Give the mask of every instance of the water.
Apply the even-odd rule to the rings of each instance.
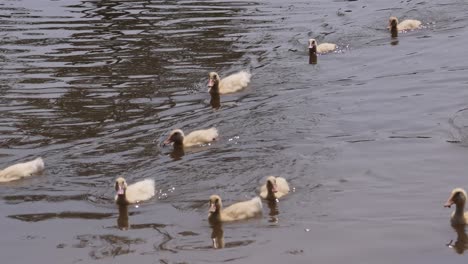
[[[264,263],[341,263],[345,260],[350,263],[466,263],[466,231],[449,226],[450,210],[442,207],[453,186],[466,187],[466,166],[468,133],[466,44],[468,40],[468,8],[463,1],[278,1],[147,1],[5,0],[0,3],[0,167],[42,155],[47,168],[42,176],[0,185],[1,210],[0,217],[0,255],[10,263],[129,263]],[[276,205],[264,204],[264,218],[211,228],[206,220],[209,194],[219,193],[226,204],[252,197],[268,174],[285,176],[295,191]],[[157,197],[149,202],[119,210],[113,203],[113,180],[122,175],[130,182],[153,177],[157,185]],[[181,128],[187,131],[216,126],[221,134],[219,142],[180,153],[159,145],[171,129]],[[253,73],[251,86],[239,93],[212,99],[207,91],[208,72],[215,70],[223,76],[244,69]],[[385,29],[389,15],[423,20],[424,29],[402,34],[395,41]],[[308,65],[307,40],[312,37],[321,42],[333,42],[339,44],[339,52],[319,56],[317,65]],[[224,245],[224,249],[214,250],[212,237]]]

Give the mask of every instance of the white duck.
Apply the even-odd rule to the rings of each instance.
[[[290,190],[289,186],[286,180],[287,179],[285,179],[281,177],[269,176],[265,184],[261,186],[260,191],[260,197],[264,199],[271,200],[279,199],[280,198],[288,194]]]
[[[192,132],[187,135],[180,129],[176,129],[170,132],[169,136],[163,143],[163,145],[167,145],[173,143],[174,143],[174,147],[190,147],[196,145],[206,144],[211,142],[217,140],[218,136],[218,130],[213,127],[212,128],[203,130],[197,130]]]
[[[120,205],[124,205],[136,203],[140,201],[144,201],[152,198],[155,194],[155,183],[153,179],[146,179],[127,186],[126,180],[122,177],[118,177],[115,182],[115,189],[117,192],[115,199],[116,203]]]
[[[394,16],[393,16],[389,18],[389,24],[388,28],[389,28],[393,37],[397,37],[398,33],[399,32],[404,31],[417,29],[421,27],[421,21],[417,20],[410,19],[404,20],[403,21],[399,23],[398,18]]]
[[[41,157],[40,157],[28,162],[20,163],[10,166],[0,171],[0,182],[7,182],[17,180],[22,178],[31,176],[39,174],[44,168],[44,163]]]
[[[445,204],[444,207],[448,207],[449,209],[454,203],[456,206],[456,210],[452,213],[451,217],[451,221],[452,225],[463,225],[468,223],[468,212],[464,212],[465,202],[466,204],[467,195],[465,191],[461,188],[456,188],[454,189],[453,189],[449,198]]]
[[[236,92],[246,87],[250,83],[251,74],[245,71],[241,71],[231,75],[222,79],[221,80],[217,72],[209,72],[209,80],[208,87],[210,87],[210,93],[215,93],[224,94]]]
[[[330,43],[323,43],[319,45],[318,46],[318,42],[314,39],[313,38],[309,39],[309,55],[318,53],[321,54],[334,51],[336,48],[336,44]]]
[[[222,202],[220,196],[216,195],[212,195],[209,200],[210,206],[208,219],[211,223],[228,222],[247,219],[252,218],[258,216],[262,214],[262,204],[260,198],[256,197],[250,200],[236,203],[229,206],[223,209],[222,206]]]

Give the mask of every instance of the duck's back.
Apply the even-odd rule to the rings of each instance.
[[[221,94],[232,93],[240,90],[244,88],[249,84],[251,76],[251,74],[245,71],[241,71],[241,72],[236,73],[226,77],[221,80],[219,86],[219,91]]]
[[[408,19],[399,23],[397,27],[399,31],[411,30],[419,28],[421,26],[421,22],[418,20]]]
[[[126,197],[129,203],[135,203],[139,201],[142,201],[147,200],[151,198],[155,195],[155,183],[153,179],[146,179],[135,183],[128,186],[126,192]]]
[[[218,133],[217,129],[213,127],[209,129],[201,130],[194,131],[185,136],[184,141],[184,146],[190,147],[196,145],[205,144],[213,141],[218,137]]]
[[[222,210],[222,215],[223,221],[228,221],[241,220],[254,217],[262,213],[262,205],[261,201],[259,197],[256,197],[247,201],[236,203],[230,206],[229,206]]]
[[[276,180],[277,188],[278,192],[276,193],[276,197],[279,198],[289,193],[290,189],[288,184],[285,178],[281,177],[277,177]]]
[[[333,51],[336,49],[336,44],[330,43],[323,43],[317,46],[317,52],[320,53],[325,53]]]
[[[28,177],[34,175],[40,172],[44,169],[44,164],[43,160],[40,157],[28,162],[20,163],[11,166],[4,169],[4,170],[0,171],[0,182],[6,182],[21,179],[19,178]]]

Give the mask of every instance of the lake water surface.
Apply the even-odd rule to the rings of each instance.
[[[453,187],[468,187],[468,64],[466,46],[468,42],[468,4],[458,0],[426,1],[326,1],[268,0],[248,1],[2,0],[0,6],[0,168],[42,155],[47,167],[41,176],[0,185],[0,253],[3,263],[400,263],[467,263],[468,236],[464,229],[454,230],[449,223],[450,210],[442,207]],[[207,222],[208,198],[213,193],[221,194],[225,205],[253,197],[266,176],[271,174],[286,177],[295,191],[275,205],[264,204],[264,218],[229,224],[213,229]],[[124,176],[129,183],[146,178],[155,178],[158,193],[156,198],[142,204],[119,209],[115,205],[113,184],[116,176]],[[208,146],[196,147],[181,153],[158,145],[173,128],[188,131],[215,126],[220,130],[220,140]],[[251,85],[241,92],[214,99],[207,91],[208,72],[214,70],[224,76],[243,69],[253,73]],[[386,28],[390,15],[421,20],[425,28],[392,38]],[[317,65],[308,65],[307,40],[312,37],[321,42],[333,42],[339,44],[339,52],[319,56]],[[224,249],[213,249],[212,237],[224,239]]]

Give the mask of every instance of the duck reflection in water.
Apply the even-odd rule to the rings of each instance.
[[[278,214],[279,216],[278,201],[279,200],[268,200],[268,206],[270,210],[269,215],[270,217],[269,222],[272,223],[278,223],[279,221]]]
[[[466,249],[467,251],[468,247],[468,236],[465,231],[465,225],[452,225],[453,229],[455,230],[457,234],[457,238],[454,244],[452,239],[447,245],[448,247],[453,248],[455,252],[459,254],[463,254]]]
[[[118,205],[119,209],[119,215],[117,219],[117,224],[120,230],[128,230],[129,228],[128,209],[128,205]]]
[[[215,92],[210,92],[211,100],[210,99],[210,104],[214,110],[215,108],[217,111],[220,107],[220,94]]]
[[[309,48],[309,64],[315,65],[316,63],[317,65],[317,54],[314,50],[313,52],[313,49]]]
[[[171,153],[170,152],[170,157],[174,160],[176,161],[181,159],[185,154],[184,147],[182,146],[174,145],[174,147]]]
[[[220,249],[225,247],[224,238],[224,233],[221,221],[216,223],[211,223],[212,231],[211,235],[212,243],[214,249]]]

